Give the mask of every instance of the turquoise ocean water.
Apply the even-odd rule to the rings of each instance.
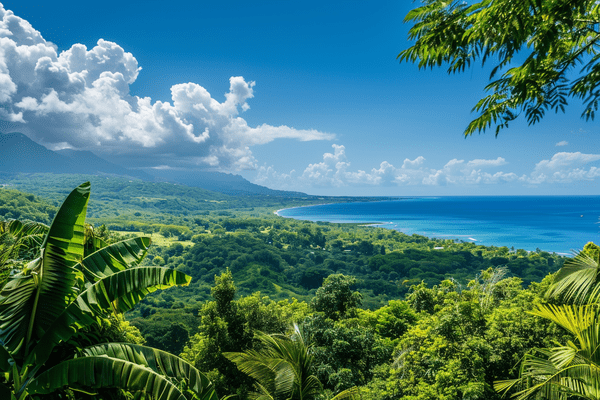
[[[566,253],[582,248],[589,240],[600,244],[600,196],[510,196],[464,197],[435,197],[409,198],[390,201],[331,204],[287,209],[278,211],[278,215],[302,220],[336,222],[379,223],[381,227],[398,230],[407,234],[418,234],[430,237],[455,239],[474,242],[478,244],[513,247],[528,250],[540,249],[553,252]]]

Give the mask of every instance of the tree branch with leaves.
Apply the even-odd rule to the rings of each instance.
[[[494,127],[496,135],[522,114],[530,125],[539,122],[548,111],[565,112],[569,99],[579,99],[585,104],[581,117],[587,120],[594,119],[600,100],[600,53],[598,25],[600,21],[600,5],[592,0],[484,0],[473,4],[460,0],[422,0],[423,5],[410,11],[404,20],[414,24],[409,32],[409,39],[414,41],[413,45],[398,55],[400,61],[418,63],[419,68],[430,68],[448,65],[448,73],[463,72],[476,62],[492,66],[489,84],[484,88],[489,93],[472,108],[478,115],[464,130],[465,136]]]

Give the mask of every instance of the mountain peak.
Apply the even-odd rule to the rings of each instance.
[[[0,173],[14,174],[19,173],[48,173],[89,174],[94,175],[105,174],[135,177],[147,181],[153,181],[158,180],[174,182],[230,195],[247,196],[306,197],[305,193],[275,190],[252,183],[239,175],[229,173],[205,171],[179,170],[172,169],[143,171],[128,169],[103,159],[90,151],[67,149],[52,151],[30,139],[22,133],[13,132],[11,133],[0,133]]]
[[[130,170],[107,161],[99,157],[90,151],[82,151],[71,149],[66,149],[55,151],[50,150],[32,140],[22,133],[16,132],[0,133],[0,151],[2,155],[0,159],[0,172],[11,173],[67,173],[90,174],[111,174],[136,177],[143,179],[152,180],[151,176],[141,171]]]

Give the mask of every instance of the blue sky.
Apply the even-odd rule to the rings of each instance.
[[[328,195],[398,195],[599,194],[600,158],[597,123],[580,120],[581,107],[573,102],[565,114],[551,114],[532,128],[520,120],[495,138],[493,132],[464,138],[462,132],[473,116],[469,110],[484,93],[488,71],[477,67],[458,75],[447,75],[444,69],[421,71],[413,64],[399,64],[395,56],[409,45],[404,15],[418,3],[406,1],[303,1],[212,2],[196,1],[104,1],[100,4],[59,0],[52,2],[22,0],[3,2],[2,20],[0,33],[3,62],[0,66],[0,116],[4,130],[18,130],[52,149],[69,147],[88,150],[117,163],[138,168],[169,168],[184,171],[210,169],[241,174],[250,181],[274,188]]]

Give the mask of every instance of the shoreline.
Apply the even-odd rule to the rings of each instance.
[[[456,242],[469,242],[479,246],[500,248],[510,246],[504,245],[498,245],[485,243],[469,234],[460,234],[456,235],[448,234],[430,235],[430,234],[414,232],[413,234],[426,237],[430,240],[437,239],[450,239]],[[390,229],[410,236],[411,234],[395,228],[387,228],[386,225],[392,225],[397,226],[394,221],[386,222],[338,222],[322,220],[323,221],[304,220],[293,217],[282,216],[276,213],[287,209],[281,209],[273,213],[282,218],[290,218],[299,221],[308,221],[312,223],[325,222],[332,224],[354,224],[359,227]],[[545,251],[566,257],[573,256],[573,248],[570,252],[551,250],[541,250]],[[512,246],[516,249],[521,249],[527,251],[527,253],[535,252],[535,250],[528,250],[516,246]],[[297,207],[291,207],[290,209],[311,206],[301,206]],[[334,203],[326,203],[329,204],[336,204]]]
[[[300,208],[310,207],[326,205],[335,204],[343,204],[341,203],[322,203],[320,204],[315,204],[299,206],[284,208],[274,211],[273,214],[283,218],[294,218],[292,217],[288,217],[280,215],[278,214],[282,211]]]
[[[440,215],[422,215],[419,221],[412,221],[413,218],[394,220],[394,213],[386,212],[369,213],[369,208],[358,208],[357,211],[346,213],[344,205],[331,208],[327,207],[314,212],[308,211],[300,211],[302,207],[311,207],[319,205],[339,205],[346,202],[323,202],[325,203],[284,208],[272,212],[279,217],[288,218],[300,221],[320,222],[378,228],[394,230],[408,235],[415,234],[432,239],[451,239],[457,242],[468,242],[486,247],[504,247],[521,249],[531,252],[538,249],[563,256],[570,256],[596,235],[591,234],[586,238],[588,221],[584,221],[585,227],[581,231],[570,234],[559,226],[552,230],[543,224],[530,226],[523,224],[523,229],[528,228],[532,234],[524,239],[514,229],[510,232],[506,231],[506,224],[493,220],[490,224],[499,224],[498,231],[489,231],[476,224],[477,215],[462,222],[459,213],[458,218],[440,219]],[[531,210],[529,200],[524,208],[525,212]],[[286,210],[290,210],[289,215],[281,215]],[[409,211],[419,207],[408,207]],[[581,217],[577,212],[577,223]],[[458,224],[454,229],[451,223]],[[552,236],[547,232],[556,232]],[[395,206],[389,207],[392,211]],[[578,205],[578,201],[573,204]],[[377,219],[383,217],[381,221]]]
[[[306,205],[290,207],[279,209],[272,213],[283,218],[295,218],[293,217],[288,217],[278,214],[282,211],[295,209],[300,208],[320,206],[326,205],[339,204],[353,204],[358,202],[346,201],[339,202],[331,202],[315,204]],[[369,203],[375,203],[382,202],[395,201],[409,199],[412,197],[399,197],[392,199],[388,198],[380,200],[370,201],[366,201]],[[367,221],[367,224],[379,224],[376,222],[372,223]],[[387,224],[387,222],[383,222],[382,224]],[[323,221],[326,222],[328,221]]]
[[[362,224],[357,226],[366,227],[374,227],[391,224],[394,222],[365,222],[361,221],[357,222],[343,222],[321,221],[316,221],[299,219],[295,217],[291,217],[285,216],[280,215],[279,212],[286,210],[296,209],[298,208],[318,206],[324,205],[335,204],[343,204],[341,203],[322,203],[324,204],[319,204],[300,206],[285,208],[274,211],[273,213],[279,217],[284,218],[290,218],[299,221],[307,221],[315,223],[318,222],[325,222],[335,224]]]

